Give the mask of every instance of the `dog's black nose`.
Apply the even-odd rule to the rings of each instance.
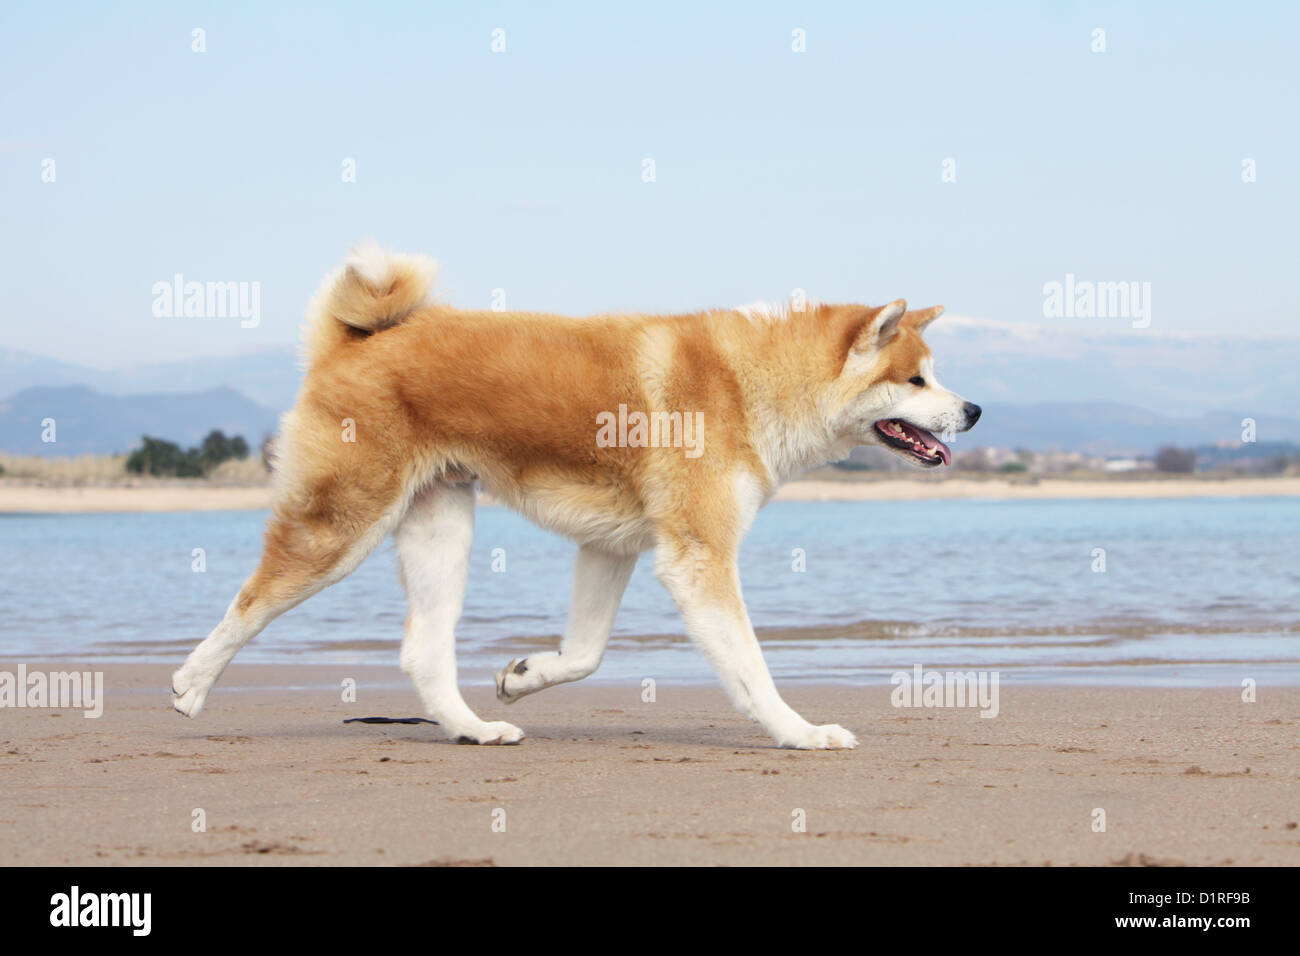
[[[973,427],[979,419],[982,413],[981,407],[973,403],[966,402],[964,406],[964,410],[967,420],[967,429]]]

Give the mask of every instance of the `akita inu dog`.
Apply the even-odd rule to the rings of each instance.
[[[238,593],[220,623],[173,676],[174,708],[192,718],[235,653],[276,617],[350,573],[391,531],[410,608],[400,657],[429,714],[456,742],[515,744],[525,735],[509,722],[481,720],[458,692],[453,632],[461,611],[472,538],[476,484],[537,523],[579,543],[569,618],[559,650],[512,661],[496,675],[497,696],[505,703],[596,671],[638,553],[654,548],[656,575],[674,599],[691,639],[707,654],[736,707],[762,726],[781,747],[853,748],[855,736],[837,724],[815,726],[783,702],[766,667],[742,598],[736,551],[755,516],[781,483],[814,465],[844,458],[855,445],[876,444],[923,468],[950,463],[950,450],[933,433],[970,429],[981,410],[940,385],[921,333],[943,307],[909,312],[901,299],[880,307],[817,304],[800,310],[731,309],[679,315],[612,315],[580,319],[531,313],[458,310],[428,300],[437,266],[425,257],[390,254],[366,242],[326,281],[313,301],[305,330],[307,376],[276,445],[275,496],[260,565]]]

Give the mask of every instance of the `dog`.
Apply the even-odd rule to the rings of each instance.
[[[944,307],[909,312],[903,299],[881,306],[815,304],[664,315],[622,314],[583,318],[451,308],[431,298],[437,265],[428,257],[392,253],[366,241],[323,284],[309,307],[304,339],[307,375],[275,445],[273,509],[260,562],[217,626],[173,675],[174,709],[193,718],[234,654],[274,619],[352,571],[392,533],[410,608],[399,658],[431,718],[457,743],[516,744],[525,734],[509,722],[483,720],[469,708],[458,689],[453,635],[467,582],[477,485],[531,520],[578,542],[569,618],[558,650],[513,660],[495,675],[497,697],[507,705],[552,685],[584,679],[598,668],[637,555],[653,548],[655,573],[674,600],[690,638],[708,656],[732,702],[784,748],[852,749],[857,738],[838,724],[813,725],[778,694],[745,609],[737,567],[737,550],[756,514],[782,483],[815,465],[842,459],[856,446],[877,445],[922,468],[950,465],[950,450],[934,433],[967,431],[981,410],[940,385],[922,333]]]

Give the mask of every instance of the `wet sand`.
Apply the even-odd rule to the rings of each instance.
[[[418,716],[417,697],[397,668],[234,664],[194,721],[171,712],[165,690],[170,666],[125,663],[104,667],[107,697],[101,718],[47,709],[0,709],[0,864],[246,865],[811,864],[985,865],[1300,864],[1300,688],[1260,688],[1258,703],[1243,703],[1237,687],[1192,690],[1023,687],[1002,683],[999,716],[988,720],[973,709],[892,708],[889,687],[786,685],[786,698],[812,721],[843,723],[861,739],[855,752],[795,752],[776,749],[712,687],[658,684],[655,703],[643,703],[638,684],[582,684],[553,688],[506,708],[485,685],[467,688],[467,700],[487,719],[509,719],[529,734],[517,748],[456,746],[432,726],[343,724],[348,716]],[[357,702],[342,701],[343,679],[357,680]],[[27,663],[28,670],[70,670],[69,663]],[[1105,810],[1106,832],[1093,832],[1096,809]]]

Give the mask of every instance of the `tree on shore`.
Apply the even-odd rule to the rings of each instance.
[[[141,446],[131,452],[125,463],[125,468],[129,473],[181,477],[203,477],[226,460],[247,458],[250,448],[242,436],[227,438],[221,430],[212,430],[198,446],[183,451],[177,443],[142,435]]]
[[[1168,473],[1194,473],[1197,455],[1194,449],[1180,449],[1172,445],[1168,445],[1160,448],[1157,452],[1154,459],[1155,466],[1158,471]]]

